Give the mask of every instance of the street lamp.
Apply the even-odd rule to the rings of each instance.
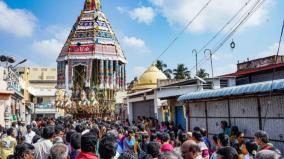
[[[24,63],[28,60],[26,59],[23,60],[19,62],[14,66],[12,67],[15,68],[19,65]]]
[[[0,58],[0,62],[5,62],[6,63],[6,67],[8,67],[8,63],[14,63],[16,60],[14,57],[10,56],[1,55]]]
[[[204,52],[205,57],[207,53],[207,56],[209,53],[211,65],[211,73],[213,79],[214,75],[213,72],[214,74],[213,70],[213,66],[212,55],[212,51],[209,49],[205,49]]]

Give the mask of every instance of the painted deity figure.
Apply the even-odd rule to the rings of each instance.
[[[80,96],[79,106],[82,108],[87,107],[89,104],[89,102],[87,98],[86,93],[84,90],[82,90]]]
[[[93,113],[97,113],[98,111],[98,104],[99,104],[96,98],[96,95],[94,90],[91,90],[89,94],[89,107]]]
[[[72,109],[72,103],[70,95],[67,93],[65,93],[64,98],[64,107],[67,112],[70,112]]]
[[[58,108],[63,108],[64,104],[64,91],[62,90],[57,90],[55,94],[56,96],[55,102],[55,106]]]

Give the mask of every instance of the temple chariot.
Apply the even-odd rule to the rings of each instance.
[[[74,24],[70,33],[57,59],[57,88],[55,105],[58,109],[66,114],[72,114],[79,117],[89,115],[101,116],[110,115],[114,110],[116,92],[125,90],[126,84],[126,73],[125,68],[127,61],[114,32],[113,31],[109,22],[102,10],[101,4],[99,0],[85,0],[84,8]]]

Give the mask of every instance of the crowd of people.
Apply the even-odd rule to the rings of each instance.
[[[27,125],[20,123],[13,123],[11,128],[5,129],[0,126],[0,159],[183,159],[277,159],[281,158],[281,152],[269,142],[269,138],[267,133],[263,131],[256,131],[254,140],[245,138],[245,134],[239,130],[237,126],[229,126],[226,121],[221,121],[221,132],[209,138],[207,132],[204,128],[196,127],[190,132],[185,131],[180,125],[177,125],[173,122],[160,122],[154,118],[138,117],[137,121],[131,123],[127,120],[123,121],[107,119],[80,119],[76,120],[71,117],[54,119],[51,118],[39,119]]]

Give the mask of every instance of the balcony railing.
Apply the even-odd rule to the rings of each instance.
[[[54,105],[55,104],[49,103],[43,103],[41,104],[35,104],[35,108],[47,109],[54,108],[55,108]]]

